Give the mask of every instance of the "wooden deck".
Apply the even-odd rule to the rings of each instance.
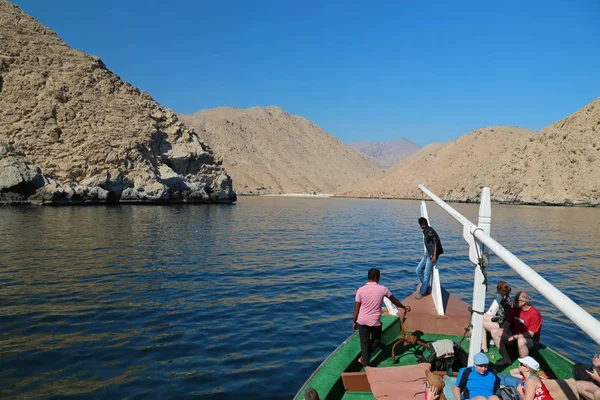
[[[470,305],[451,294],[442,287],[442,296],[445,312],[445,316],[439,316],[435,308],[431,294],[420,299],[416,299],[417,291],[402,300],[403,304],[412,308],[406,321],[406,330],[410,332],[420,331],[431,333],[462,336],[470,323],[471,315],[468,309]],[[383,311],[386,315],[388,310],[384,307]]]

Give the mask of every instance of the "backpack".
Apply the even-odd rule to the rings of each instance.
[[[591,373],[592,369],[589,364],[584,364],[578,363],[573,365],[573,376],[575,380],[588,381],[594,381],[593,378],[585,371],[590,371]]]
[[[454,342],[454,361],[452,367],[454,371],[457,371],[467,366],[468,362],[468,354],[459,343]]]
[[[449,375],[454,371],[458,371],[461,367],[466,367],[468,359],[468,355],[464,349],[459,344],[448,339],[443,339],[428,344],[427,348],[423,352],[421,359],[421,362],[426,362],[431,364],[431,371],[446,371]]]
[[[501,400],[521,400],[521,397],[519,393],[517,388],[513,386],[504,386],[497,391],[496,394]]]

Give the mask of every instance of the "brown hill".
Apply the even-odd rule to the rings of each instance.
[[[361,141],[349,144],[349,146],[379,167],[383,169],[387,169],[398,163],[400,161],[420,150],[422,147],[406,139],[401,138],[390,142],[365,141]]]
[[[487,179],[490,175],[496,177],[499,186],[511,193],[511,175],[513,171],[506,173],[499,166],[504,165],[506,159],[512,159],[520,146],[527,142],[536,132],[515,127],[490,127],[472,131],[458,139],[445,144],[435,143],[424,148],[397,164],[387,172],[375,180],[363,183],[342,195],[349,196],[405,198],[422,198],[418,186],[421,182],[441,197],[448,199],[465,201],[479,196],[480,186],[493,186],[493,182]],[[493,187],[492,193],[497,195],[497,187]]]
[[[175,114],[157,104],[150,96],[122,80],[105,66],[99,58],[72,49],[53,32],[6,0],[0,0],[0,202],[16,202],[61,203],[119,201],[126,202],[167,201],[223,202],[235,201],[231,180],[196,133],[179,122]]]
[[[536,203],[600,205],[600,97],[575,113],[543,129],[522,150],[520,159],[515,158],[512,162],[521,164],[524,170],[524,177],[518,199],[524,202]]]
[[[217,154],[226,154],[223,164],[234,180],[236,190],[240,193],[332,193],[344,190],[362,180],[379,175],[380,170],[347,146],[305,118],[291,115],[277,107],[272,106],[267,108],[255,107],[245,110],[225,107],[201,111],[192,115],[180,115],[180,119],[198,131]]]
[[[404,160],[378,179],[362,184],[343,194],[347,196],[412,198],[420,198],[421,194],[417,187],[419,183],[423,183],[444,199],[459,201],[478,201],[482,186],[490,187],[493,201],[523,204],[569,204],[600,205],[600,97],[575,113],[537,132],[517,128],[497,127],[476,130],[439,148],[432,149],[426,148]]]

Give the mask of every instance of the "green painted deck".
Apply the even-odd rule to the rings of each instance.
[[[358,334],[356,332],[324,363],[312,379],[308,383],[307,387],[312,387],[316,389],[322,400],[340,399],[344,396],[345,390],[341,378],[341,372],[356,372],[361,371],[363,365],[358,362],[358,358],[360,353],[360,343]],[[387,349],[400,336],[400,326],[397,317],[386,316],[382,316],[382,343]],[[304,392],[299,397],[303,398]]]
[[[358,334],[354,334],[329,357],[311,379],[306,386],[315,388],[323,400],[358,400],[375,399],[371,393],[363,392],[346,392],[341,377],[342,372],[354,372],[365,371],[361,364],[357,362],[360,354],[360,344]],[[396,355],[398,363],[392,364],[391,353],[392,346],[400,334],[400,325],[397,317],[383,315],[382,320],[383,327],[382,347],[372,358],[374,365],[378,367],[390,367],[404,365],[413,365],[419,362],[421,346],[398,346],[396,350],[403,353]],[[542,370],[552,377],[563,379],[572,378],[572,363],[565,358],[548,348],[531,351],[531,355],[540,363]],[[422,333],[418,338],[425,342],[431,342],[442,339],[450,339],[456,342],[460,342],[461,336]],[[488,356],[492,364],[502,359],[496,347],[491,347]],[[518,366],[516,360],[510,367],[499,371],[503,375],[509,375],[509,370]],[[466,338],[462,343],[463,348],[468,351],[469,342]],[[304,391],[299,398],[303,399]]]
[[[375,398],[372,393],[368,392],[345,392],[344,397],[343,395],[342,400],[374,400]]]

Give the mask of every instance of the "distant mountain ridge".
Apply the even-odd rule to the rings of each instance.
[[[378,175],[382,172],[370,161],[360,155],[346,145],[303,117],[291,115],[276,106],[254,107],[245,110],[226,107],[200,111],[191,115],[179,114],[179,119],[199,132],[207,143],[218,154],[227,154],[222,163],[233,179],[235,190],[241,194],[294,193],[334,193],[346,190],[361,181]]]
[[[349,146],[374,163],[381,168],[387,169],[414,153],[420,150],[422,146],[403,138],[389,142],[365,141],[361,141],[349,144]]]

